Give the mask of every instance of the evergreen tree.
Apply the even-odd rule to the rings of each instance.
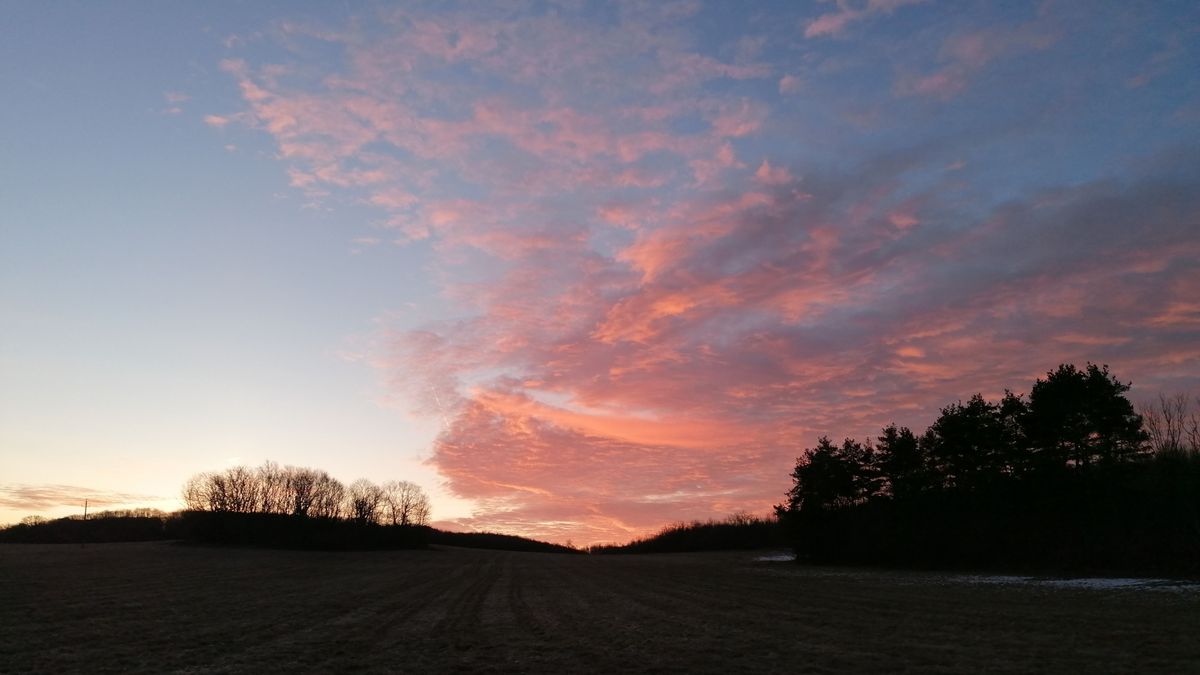
[[[875,468],[881,480],[883,491],[897,499],[904,499],[929,488],[930,476],[927,457],[923,451],[917,438],[910,429],[892,424],[883,429],[875,447]]]
[[[1096,463],[1117,463],[1131,458],[1143,451],[1148,437],[1142,429],[1142,421],[1125,395],[1131,385],[1119,381],[1109,373],[1108,367],[1089,363],[1084,371],[1070,364],[1063,364],[1035,383],[1030,393],[1028,411],[1024,418],[1024,431],[1041,464],[1048,466],[1068,465],[1083,468]]]

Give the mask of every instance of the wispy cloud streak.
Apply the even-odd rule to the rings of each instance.
[[[110,491],[77,486],[56,484],[0,484],[0,507],[33,513],[68,506],[78,507],[82,513],[85,500],[93,507],[117,506],[121,505],[142,506],[149,502],[161,501],[163,497]]]

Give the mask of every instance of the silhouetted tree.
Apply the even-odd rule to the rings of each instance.
[[[291,514],[299,516],[316,515],[310,513],[322,490],[321,485],[323,472],[312,469],[288,466],[285,471],[286,475],[285,479],[287,500],[290,504]]]
[[[236,466],[226,470],[223,476],[227,494],[227,505],[226,510],[237,513],[252,513],[260,511],[261,503],[261,491],[259,482],[254,471],[244,466]]]
[[[1140,414],[1143,419],[1149,442],[1150,450],[1157,453],[1200,453],[1200,412],[1193,407],[1193,398],[1183,392],[1169,396],[1161,393],[1156,402],[1143,404],[1140,408]],[[1200,398],[1195,402],[1200,405]]]
[[[201,474],[192,475],[185,483],[181,493],[186,509],[196,511],[215,510],[209,497],[208,490],[208,474]]]
[[[815,448],[805,450],[803,457],[799,459],[792,475],[794,485],[787,495],[789,508],[802,511],[817,511],[848,506],[861,502],[873,495],[877,484],[871,465],[872,448],[867,444],[861,444],[847,437],[840,447],[833,444],[828,437],[821,437]]]
[[[241,513],[271,513],[332,518],[341,517],[345,491],[341,483],[323,471],[291,466],[281,468],[272,461],[256,469],[239,466],[222,471],[197,474],[188,479],[183,488],[183,498],[188,510]]]
[[[158,517],[160,535],[210,542],[325,549],[366,548],[407,548],[426,545],[430,535],[427,527],[430,511],[428,498],[419,486],[406,481],[388,483],[385,489],[365,479],[357,481],[348,489],[326,472],[309,468],[279,465],[269,461],[257,468],[233,467],[223,471],[197,474],[186,481],[182,492],[188,510],[164,521]],[[389,527],[357,527],[368,524],[383,525],[390,520]]]
[[[234,496],[234,489],[229,478],[226,473],[209,472],[195,475],[185,483],[183,494],[184,501],[190,509],[220,512],[230,512],[236,510],[237,501]]]
[[[1000,454],[1000,464],[1007,475],[1017,476],[1025,474],[1032,470],[1035,465],[1025,430],[1026,420],[1028,413],[1028,402],[1021,396],[1007,390],[996,408],[998,433],[1002,436],[998,446]]]
[[[847,440],[839,447],[824,438],[797,460],[786,505],[776,509],[800,554],[824,561],[970,565],[1016,564],[1100,568],[1200,570],[1200,454],[1186,450],[1191,427],[1200,441],[1200,422],[1182,397],[1164,397],[1147,413],[1151,434],[1144,433],[1141,419],[1124,395],[1130,389],[1102,367],[1090,363],[1083,370],[1064,364],[1035,383],[1027,399],[1008,390],[997,404],[977,395],[946,407],[919,440],[911,431],[893,425],[885,428],[875,445]]]
[[[407,481],[391,481],[383,485],[384,503],[383,501],[384,517],[394,525],[427,525],[430,513],[429,499],[417,484]]]
[[[1037,381],[1030,392],[1028,411],[1024,418],[1025,432],[1033,449],[1043,464],[1060,466],[1064,464],[1085,468],[1097,462],[1114,463],[1129,459],[1143,450],[1147,437],[1142,428],[1142,421],[1124,395],[1131,387],[1111,375],[1107,367],[1088,363],[1084,371],[1070,364],[1064,364]]]
[[[882,482],[876,469],[876,463],[875,450],[869,439],[862,443],[850,438],[845,438],[839,452],[840,460],[852,468],[850,502],[854,504],[862,503],[880,494]]]
[[[1017,450],[1008,446],[1008,436],[1000,407],[987,401],[977,393],[965,405],[960,402],[943,408],[940,415],[922,438],[922,446],[931,459],[934,468],[944,487],[966,489],[992,482],[1012,472],[1012,459]]]
[[[330,476],[325,471],[317,471],[313,492],[313,499],[309,515],[325,518],[338,518],[343,516],[343,506],[345,502],[346,489],[341,482]]]
[[[376,523],[381,519],[385,493],[379,486],[366,479],[359,479],[352,483],[346,490],[346,506],[348,515],[352,520],[361,524]]]
[[[883,429],[875,445],[875,462],[876,470],[882,482],[882,489],[888,494],[896,498],[905,498],[916,494],[930,487],[931,478],[928,458],[917,438],[909,428],[892,424]]]
[[[256,470],[259,486],[260,510],[265,513],[290,513],[292,504],[288,489],[288,477],[287,470],[281,467],[276,462],[267,461]]]

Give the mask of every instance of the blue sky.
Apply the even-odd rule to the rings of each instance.
[[[203,112],[236,106],[238,94],[217,68],[230,25],[270,25],[269,13],[228,16],[222,10],[81,4],[11,6],[17,18],[3,23],[3,83],[11,93],[3,110],[3,245],[0,249],[0,298],[6,318],[0,348],[5,384],[0,390],[0,481],[28,484],[64,484],[162,498],[173,509],[182,477],[237,461],[255,464],[266,459],[326,467],[333,452],[344,478],[414,476],[435,490],[435,473],[418,463],[437,427],[390,406],[374,372],[355,361],[381,315],[413,313],[431,291],[417,246],[395,251],[390,258],[363,253],[353,239],[371,234],[370,213],[306,209],[273,162],[270,140],[250,134],[230,139],[202,124]],[[0,522],[40,511],[0,506]]]

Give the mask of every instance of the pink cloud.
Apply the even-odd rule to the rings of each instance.
[[[903,7],[922,3],[927,0],[868,0],[864,3],[857,3],[850,0],[836,0],[837,11],[823,14],[808,22],[804,31],[805,38],[839,35],[852,23],[864,20],[879,15],[890,14]]]
[[[12,509],[34,512],[50,510],[57,507],[68,506],[78,507],[82,511],[85,499],[93,507],[131,506],[136,507],[143,506],[148,502],[162,501],[163,497],[150,495],[123,493],[84,487],[56,484],[0,484],[0,505]]]
[[[945,99],[949,98],[963,90],[968,85],[966,69],[958,68],[949,69],[903,80],[898,85],[899,92],[905,95],[922,95]]]
[[[917,217],[910,213],[902,211],[898,211],[889,214],[888,219],[891,224],[902,230],[910,228],[920,223]]]
[[[793,75],[788,74],[781,77],[778,83],[778,90],[781,95],[788,95],[797,93],[801,91],[803,87],[803,81],[799,78]]]
[[[694,53],[668,53],[662,57],[665,75],[653,85],[652,90],[657,93],[667,93],[684,86],[695,85],[710,79],[727,78],[737,80],[758,79],[768,77],[772,72],[768,64],[727,64],[707,56]]]
[[[617,204],[611,203],[601,206],[598,212],[598,216],[604,221],[612,225],[626,229],[634,230],[638,229],[638,210],[630,205]]]
[[[895,89],[900,95],[918,95],[949,99],[968,87],[973,77],[995,61],[1049,49],[1059,38],[1059,32],[1051,26],[1048,18],[1043,18],[1014,26],[1002,26],[952,35],[944,41],[939,53],[940,68],[932,72],[921,74],[906,73],[898,79]]]
[[[368,201],[374,205],[389,209],[401,209],[406,208],[418,202],[418,198],[414,195],[402,189],[391,189],[373,193]]]
[[[761,127],[767,116],[766,107],[744,99],[735,105],[726,107],[717,114],[712,120],[713,132],[720,137],[741,137],[755,132]]]
[[[773,167],[768,160],[764,159],[763,161],[755,172],[755,177],[758,181],[767,185],[784,185],[792,182],[795,180],[786,167]]]

